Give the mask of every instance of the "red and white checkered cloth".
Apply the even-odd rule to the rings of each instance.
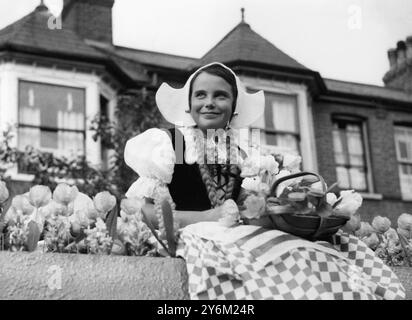
[[[203,222],[186,227],[181,231],[179,241],[177,255],[185,259],[189,277],[189,291],[191,299],[333,299],[405,299],[405,291],[397,276],[362,242],[355,237],[339,231],[333,238],[333,243],[319,242],[311,242],[277,230],[269,230],[254,226],[237,226],[230,228],[223,227],[213,222]]]

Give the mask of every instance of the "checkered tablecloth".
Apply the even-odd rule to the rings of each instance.
[[[189,292],[192,299],[338,299],[404,299],[405,291],[396,275],[362,242],[350,235],[340,232],[333,237],[333,243],[319,242],[311,242],[277,230],[269,230],[254,226],[240,226],[226,228],[212,222],[201,222],[181,230],[177,254],[186,260],[189,279]]]

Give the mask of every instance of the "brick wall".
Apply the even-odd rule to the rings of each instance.
[[[398,121],[408,121],[412,123],[412,114],[405,112],[388,110],[386,105],[380,108],[368,107],[354,104],[350,105],[334,102],[313,102],[314,123],[318,162],[320,174],[324,177],[327,182],[332,183],[337,180],[335,168],[335,163],[333,155],[332,124],[332,114],[344,114],[362,117],[366,120],[366,131],[368,137],[374,193],[383,195],[383,200],[364,200],[364,203],[360,211],[365,221],[371,221],[373,216],[380,215],[388,216],[395,224],[398,215],[404,212],[412,213],[412,202],[402,201],[400,187],[394,137],[394,123]]]

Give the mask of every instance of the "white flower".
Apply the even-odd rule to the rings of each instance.
[[[46,186],[41,185],[37,185],[32,187],[31,186],[29,193],[29,200],[32,205],[37,208],[42,207],[48,204],[51,199],[52,194],[50,188]]]
[[[355,232],[355,235],[360,238],[362,239],[362,238],[370,236],[374,231],[373,227],[367,222],[363,222],[362,220],[360,229]]]
[[[72,187],[65,183],[61,183],[59,184],[58,184],[53,193],[53,198],[55,201],[67,206],[70,202],[74,201],[74,200],[77,196],[78,192],[79,192],[76,186]]]
[[[379,216],[377,216],[373,219],[372,223],[372,227],[376,230],[375,231],[379,233],[384,233],[389,230],[390,226],[391,226],[391,222],[388,218]]]
[[[72,205],[73,215],[82,227],[86,227],[90,224],[90,220],[95,220],[98,216],[97,210],[95,209],[93,201],[90,197],[83,193],[79,192],[73,202],[69,204],[70,208]]]
[[[293,173],[301,171],[300,170],[300,164],[302,160],[303,159],[299,156],[289,154],[285,154],[284,156],[283,154],[283,167]]]
[[[337,199],[336,195],[333,193],[327,193],[326,196],[326,200],[328,204],[332,206],[336,203]]]
[[[340,202],[334,207],[333,211],[335,215],[340,216],[344,216],[349,217],[353,215],[358,210],[362,203],[362,197],[359,193],[355,192],[352,190],[347,190],[345,191],[341,191],[340,194]]]
[[[265,197],[251,194],[246,198],[244,202],[244,206],[247,208],[241,212],[241,215],[249,219],[252,219],[257,218],[261,216],[265,213],[266,205]]]
[[[122,211],[127,215],[132,215],[141,216],[141,212],[140,211],[142,207],[143,204],[141,199],[135,198],[125,198],[127,199],[122,199],[121,202],[120,206]]]
[[[343,231],[354,232],[360,229],[361,227],[361,221],[360,216],[357,212],[356,214],[352,215],[350,219],[345,225],[343,229],[345,230]]]
[[[259,174],[260,168],[259,164],[260,162],[260,156],[255,155],[245,159],[242,163],[241,168],[241,177],[245,178],[246,177],[251,177],[256,176]]]
[[[272,155],[269,155],[265,156],[261,156],[260,159],[260,170],[266,171],[270,173],[271,174],[277,174],[279,171],[279,165],[278,163]]]
[[[408,231],[412,231],[412,215],[407,213],[402,213],[398,218],[397,222],[398,224],[398,228],[403,229]]]
[[[107,191],[102,191],[104,192],[100,192],[93,198],[94,205],[96,209],[101,215],[103,217],[111,210],[113,209],[116,204],[116,198]]]
[[[218,222],[224,226],[229,227],[230,227],[238,223],[240,216],[238,207],[235,202],[231,199],[229,199],[224,202],[221,209],[223,212],[223,217],[218,220]]]
[[[369,248],[373,249],[374,250],[379,244],[379,239],[376,233],[373,233],[367,237],[361,240],[367,244]]]
[[[255,192],[259,192],[259,187],[261,183],[261,181],[260,177],[256,176],[254,177],[248,177],[243,179],[241,187],[246,190]]]
[[[24,195],[17,195],[12,199],[12,203],[11,206],[17,211],[22,213],[20,214],[29,215],[33,212],[35,208],[30,203],[28,196]]]

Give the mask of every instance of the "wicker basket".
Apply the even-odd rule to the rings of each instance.
[[[405,289],[406,293],[406,300],[412,300],[412,267],[392,267],[392,269],[399,279],[403,285]]]
[[[271,229],[276,229],[298,236],[311,241],[320,240],[329,240],[340,228],[344,226],[349,219],[348,217],[340,216],[332,216],[323,217],[316,215],[302,215],[291,213],[280,214],[269,212],[268,210],[269,215],[256,219],[244,219],[245,224],[259,225]],[[309,175],[313,175],[321,182],[323,189],[323,193],[326,194],[326,184],[324,180],[320,175],[310,172],[299,172],[278,179],[273,185],[271,191],[272,198],[276,199],[276,192],[277,188],[282,182],[299,177]]]

